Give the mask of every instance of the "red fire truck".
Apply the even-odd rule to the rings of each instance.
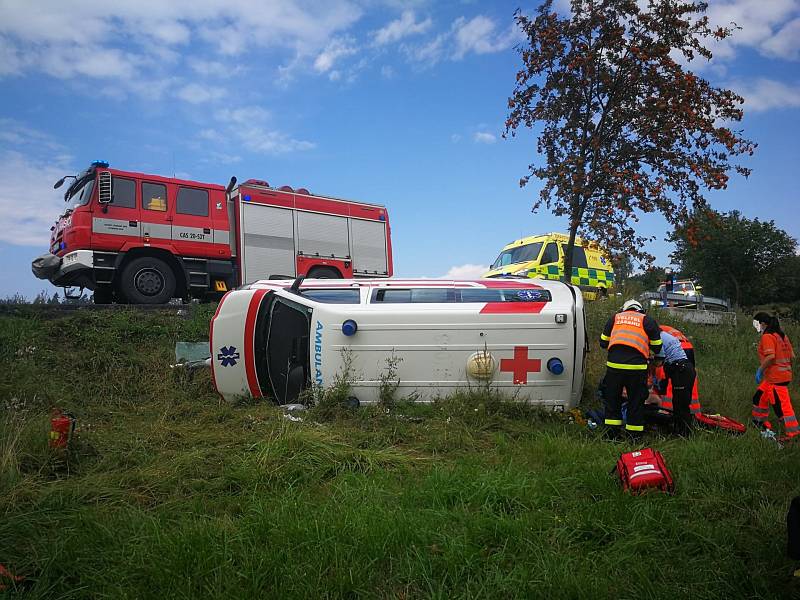
[[[303,188],[271,187],[267,182],[251,179],[237,186],[235,177],[227,187],[217,185],[113,169],[104,161],[95,161],[82,173],[60,179],[54,187],[58,188],[68,179],[73,179],[64,196],[69,206],[53,225],[49,253],[33,260],[34,275],[62,287],[81,287],[93,290],[96,303],[125,302],[136,304],[160,304],[175,298],[212,298],[240,285],[261,279],[294,277],[300,274],[315,278],[388,277],[392,275],[391,236],[386,207],[316,195]]]

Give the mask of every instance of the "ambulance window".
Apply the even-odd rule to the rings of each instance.
[[[111,204],[117,207],[126,208],[136,208],[135,189],[135,182],[132,180],[112,177],[112,197]]]
[[[208,216],[209,212],[209,202],[208,191],[190,188],[180,187],[178,193],[176,207],[176,212],[182,214],[198,216]]]
[[[305,289],[301,290],[301,295],[312,300],[323,303],[340,304],[360,304],[360,289],[352,289]]]
[[[552,300],[552,294],[547,290],[534,288],[508,289],[460,289],[460,302],[548,302]]]
[[[541,259],[540,262],[542,264],[546,264],[555,263],[559,261],[559,257],[557,245],[553,242],[547,244]]]
[[[144,182],[142,185],[142,204],[144,209],[149,210],[163,212],[167,212],[167,203],[166,186],[160,184],[156,184]]]
[[[489,302],[499,302],[503,301],[503,290],[495,289],[476,289],[464,289],[460,290],[461,302],[478,302],[482,303]]]
[[[587,268],[587,261],[585,252],[584,248],[576,245],[573,249],[573,268]],[[565,245],[561,248],[565,250]]]
[[[451,303],[455,302],[455,290],[451,288],[418,288],[416,289],[379,289],[373,292],[372,302],[379,303]]]

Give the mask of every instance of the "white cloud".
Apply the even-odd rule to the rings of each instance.
[[[452,134],[450,138],[452,143],[456,143],[460,142],[462,136],[459,134]]]
[[[469,264],[453,266],[443,275],[436,279],[452,279],[456,280],[469,279],[477,279],[489,269],[485,265]]]
[[[225,96],[225,89],[202,85],[195,83],[191,83],[181,88],[177,91],[176,96],[181,99],[192,104],[200,104],[218,100]]]
[[[330,0],[321,4],[297,0],[276,0],[254,3],[249,0],[172,0],[165,2],[150,0],[120,0],[103,4],[95,0],[39,0],[35,2],[0,2],[0,77],[40,72],[62,79],[96,79],[116,82],[114,86],[100,87],[118,97],[149,90],[148,80],[174,80],[178,87],[205,83],[187,77],[193,72],[205,77],[230,77],[218,55],[237,56],[245,52],[250,56],[266,50],[276,50],[276,69],[284,60],[291,64],[307,64],[322,52],[335,36],[351,27],[361,16],[362,10],[356,0]],[[195,103],[204,95],[188,88],[176,97]]]
[[[60,151],[60,146],[46,135],[31,129],[16,125],[9,120],[1,120],[0,125],[4,133],[11,132],[31,136],[20,144],[13,135],[3,135],[0,139],[0,197],[0,240],[11,244],[39,247],[43,253],[47,251],[51,228],[57,216],[64,211],[63,190],[53,190],[53,183],[64,175],[75,172],[69,165],[71,158]],[[36,148],[36,155],[20,152],[21,148]],[[39,146],[39,142],[44,142],[45,146]]]
[[[218,144],[231,144],[237,149],[242,147],[255,152],[276,155],[308,150],[312,149],[316,146],[313,142],[295,139],[287,134],[269,127],[270,116],[269,112],[257,106],[243,106],[238,108],[218,110],[214,116],[221,126],[217,129],[209,128],[201,130],[198,135],[199,139],[214,141]],[[224,148],[216,150],[224,153]]]
[[[460,17],[453,25],[453,31],[455,46],[453,56],[456,60],[463,58],[467,53],[472,52],[479,54],[494,53],[510,47],[512,38],[507,34],[496,34],[496,25],[493,20],[485,16],[479,15],[470,20]]]
[[[386,79],[392,79],[394,76],[394,69],[389,65],[383,65],[380,70],[381,76]]]
[[[407,10],[402,13],[401,17],[389,23],[389,24],[373,33],[374,43],[379,46],[394,43],[409,36],[424,33],[432,26],[432,21],[429,17],[423,21],[417,22],[413,11]]]
[[[351,37],[342,39],[333,39],[316,58],[313,66],[316,71],[322,73],[330,71],[339,59],[355,54],[358,50],[353,46]]]
[[[468,20],[464,17],[460,17],[455,20],[448,31],[439,34],[431,40],[417,45],[405,45],[401,47],[411,59],[424,66],[429,67],[444,59],[455,60],[460,60],[470,53],[481,54],[496,53],[510,48],[521,39],[521,34],[515,24],[504,31],[499,30],[496,22],[488,16],[480,15]]]
[[[766,39],[762,45],[765,52],[769,55],[792,60],[796,60],[800,59],[800,18],[796,18],[780,29],[777,34]]]
[[[790,84],[765,78],[760,78],[754,81],[734,83],[729,86],[745,98],[744,111],[760,112],[772,109],[789,108],[800,108],[800,84]]]
[[[477,143],[491,144],[495,143],[497,139],[495,135],[487,132],[476,132],[473,137],[473,140]]]

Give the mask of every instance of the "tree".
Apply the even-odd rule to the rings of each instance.
[[[517,11],[514,19],[527,37],[527,42],[518,48],[524,65],[517,74],[504,135],[513,137],[520,127],[541,127],[536,150],[544,157],[544,164],[531,163],[519,186],[524,187],[533,176],[543,181],[543,187],[532,212],[544,205],[558,216],[569,216],[569,243],[565,253],[565,274],[572,272],[572,250],[576,233],[599,240],[613,252],[628,254],[639,261],[653,258],[640,247],[648,239],[636,234],[637,214],[659,211],[673,227],[684,221],[691,210],[705,206],[702,189],[725,189],[730,169],[749,176],[749,169],[731,162],[734,156],[753,153],[756,145],[726,125],[742,120],[741,97],[732,91],[716,88],[681,65],[696,58],[709,60],[712,54],[703,44],[705,40],[721,40],[732,34],[732,28],[711,28],[705,14],[708,3],[690,0],[649,0],[645,9],[638,0],[571,0],[572,16],[562,17],[552,9],[553,0],[544,0],[533,19]]]
[[[744,303],[750,305],[787,299],[796,285],[796,279],[790,279],[785,274],[799,263],[795,254],[797,241],[770,221],[751,220],[742,216],[740,212],[720,213],[704,209],[692,216],[688,223],[676,229],[669,238],[677,247],[670,257],[688,275],[700,279],[707,293],[729,297],[738,305]]]

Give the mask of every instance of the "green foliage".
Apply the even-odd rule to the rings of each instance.
[[[514,135],[519,128],[536,128],[538,137],[537,150],[543,160],[533,162],[519,184],[524,187],[532,177],[543,183],[534,211],[544,205],[557,216],[566,215],[570,223],[570,239],[565,258],[565,272],[571,271],[574,234],[601,241],[611,252],[639,259],[652,259],[643,249],[646,239],[637,232],[638,213],[660,212],[672,226],[685,221],[690,208],[704,206],[703,189],[725,189],[730,170],[747,176],[750,170],[733,162],[738,155],[752,155],[756,145],[728,126],[742,119],[742,97],[729,90],[717,88],[685,67],[694,58],[711,59],[707,46],[731,36],[732,28],[711,28],[706,14],[707,2],[665,0],[598,2],[591,0],[571,0],[571,14],[563,18],[553,7],[553,0],[541,1],[533,17],[517,10],[516,21],[526,39],[518,48],[522,62],[509,103],[506,134]]]
[[[704,210],[696,213],[688,224],[678,227],[669,238],[677,247],[671,256],[684,272],[703,282],[705,294],[732,298],[737,305],[751,306],[768,302],[794,301],[800,296],[800,258],[795,253],[797,241],[770,221],[766,222],[742,216],[740,212],[720,213]]]
[[[437,598],[463,597],[646,598],[795,597],[800,591],[785,553],[785,514],[790,497],[799,493],[796,472],[800,447],[777,448],[751,431],[739,438],[701,431],[690,440],[650,437],[646,442],[662,451],[677,480],[676,495],[627,496],[608,472],[619,453],[633,446],[608,443],[564,416],[488,395],[482,389],[466,390],[426,406],[397,401],[388,415],[381,407],[315,413],[316,408],[300,413],[303,422],[289,422],[280,410],[266,402],[231,406],[217,399],[207,374],[175,373],[168,368],[176,340],[199,341],[206,337],[212,308],[202,307],[185,319],[169,312],[118,311],[57,317],[0,316],[0,455],[0,562],[31,581],[25,598],[293,598],[326,597]],[[756,337],[746,315],[731,329],[672,322],[691,337],[697,347],[703,405],[745,421],[750,407]],[[587,306],[592,341],[585,404],[591,404],[605,357],[595,343],[602,325],[619,304],[613,298]],[[55,404],[78,415],[78,430],[68,453],[60,454],[47,449],[48,409]],[[346,399],[348,377],[343,375],[333,398]],[[784,329],[793,340],[800,339],[800,327],[789,322]]]

